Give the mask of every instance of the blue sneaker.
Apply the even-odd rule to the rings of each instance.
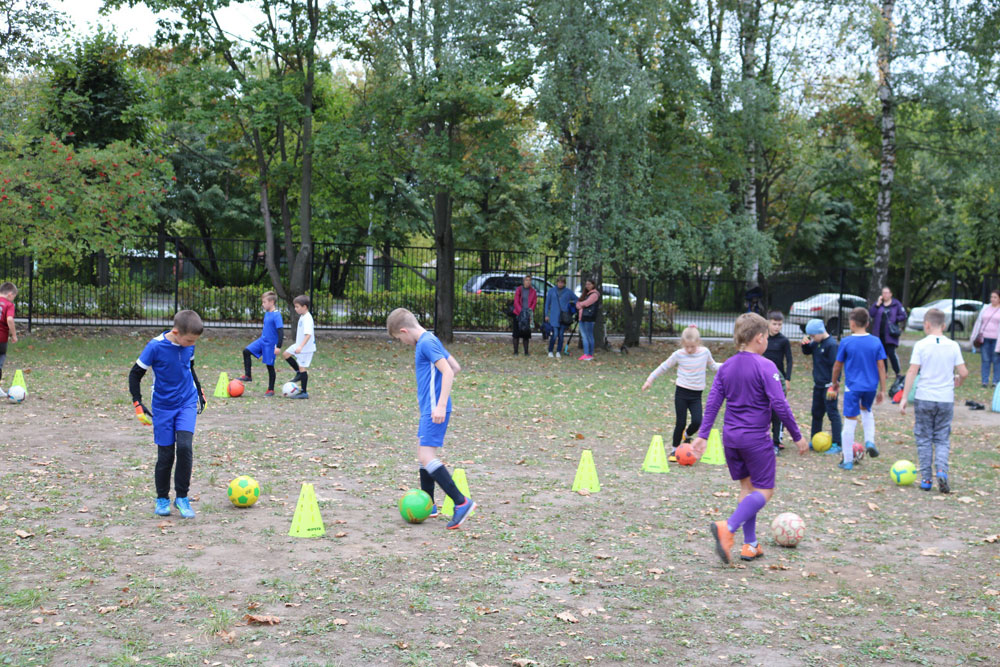
[[[186,497],[180,497],[175,499],[174,504],[179,511],[182,517],[186,519],[193,518],[195,517],[195,513],[191,507],[189,499]]]
[[[309,399],[309,396],[307,392],[301,392],[297,394],[296,394],[290,398],[297,399]]]
[[[948,481],[947,474],[938,474],[938,481],[939,491],[944,494],[950,494],[950,487]]]
[[[156,499],[155,514],[159,516],[170,516],[171,512],[170,507],[170,503],[169,498],[158,498]]]
[[[841,461],[838,465],[841,469],[848,470],[853,470],[854,465],[853,461],[849,462]]]
[[[829,454],[842,454],[842,449],[839,444],[834,443],[831,447],[826,453]]]
[[[436,504],[433,504],[432,507],[431,512],[428,517],[429,518],[436,518],[440,516],[440,513],[438,508]]]
[[[455,507],[453,517],[446,527],[449,529],[458,529],[468,516],[475,508],[476,504],[471,498],[467,498],[465,503]]]
[[[929,491],[933,488],[933,484],[931,480],[921,480],[920,487],[922,490]]]
[[[879,456],[879,452],[874,443],[869,441],[865,443],[866,450],[869,457],[876,458]]]

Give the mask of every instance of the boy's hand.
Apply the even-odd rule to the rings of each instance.
[[[647,380],[642,386],[640,390],[645,391],[649,389],[651,385],[651,383]]]
[[[303,348],[301,345],[295,349],[294,353],[297,355],[301,353]]]
[[[433,408],[431,416],[432,418],[432,422],[436,424],[440,424],[445,421],[446,413],[446,406],[439,403],[438,405]]]
[[[810,344],[812,341],[810,337],[806,335],[807,336],[804,336],[800,342],[803,346]]]
[[[16,334],[17,333],[11,333],[10,337],[10,341],[13,343],[17,343],[18,342],[18,338]]]
[[[795,444],[797,448],[800,455],[806,455],[809,450],[809,443],[803,436],[800,440],[796,441]]]
[[[875,401],[876,405],[879,405],[883,403],[885,399],[885,394],[884,390],[879,390],[876,396]]]
[[[277,346],[274,347],[274,352],[276,356],[278,356],[282,355],[282,350]]]
[[[204,393],[203,388],[199,393],[199,408],[196,414],[201,414],[206,406],[207,404],[207,400]]]
[[[148,426],[152,425],[151,412],[140,402],[135,400],[134,405],[136,416],[141,423]]]
[[[696,458],[700,460],[705,451],[707,447],[707,440],[700,437],[696,437],[692,442],[692,448]]]
[[[907,402],[907,397],[905,395],[901,398],[900,403],[900,413],[903,415],[907,414],[906,413],[906,409],[908,401]]]

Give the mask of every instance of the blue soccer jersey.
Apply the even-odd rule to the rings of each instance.
[[[888,358],[880,340],[876,337],[866,333],[853,335],[841,341],[836,359],[844,365],[844,383],[850,391],[856,392],[877,391],[879,384],[878,363]]]
[[[417,385],[418,402],[421,415],[430,415],[441,393],[442,377],[440,372],[434,365],[439,359],[448,359],[450,355],[436,336],[430,332],[424,332],[415,346],[415,370]],[[449,395],[447,406],[447,413],[452,411],[452,403]]]
[[[194,354],[195,346],[184,347],[168,340],[165,332],[149,341],[136,362],[141,368],[153,370],[155,387],[152,397],[152,408],[155,415],[158,408],[181,408],[197,402],[198,397],[190,367]]]
[[[280,311],[276,310],[264,313],[263,325],[261,338],[273,348],[279,342],[279,333],[283,328],[283,320]]]

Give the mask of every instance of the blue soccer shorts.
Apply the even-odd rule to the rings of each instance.
[[[155,444],[162,446],[171,446],[176,443],[176,431],[183,431],[194,432],[197,418],[198,400],[180,408],[167,408],[154,406],[152,412],[154,439]]]
[[[871,411],[877,392],[875,391],[852,391],[849,389],[845,389],[843,407],[843,411],[844,417],[851,418],[859,416],[862,408],[867,411]]]
[[[267,342],[261,337],[246,347],[253,357],[260,359],[266,365],[274,365],[276,356],[275,353],[275,344]]]
[[[419,446],[436,447],[442,447],[444,443],[444,439],[450,419],[450,412],[447,412],[444,422],[439,424],[433,422],[430,414],[421,415],[418,431]]]

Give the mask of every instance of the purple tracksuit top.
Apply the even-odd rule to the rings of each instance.
[[[740,352],[723,363],[715,377],[707,400],[704,417],[698,436],[707,439],[723,402],[726,401],[723,432],[723,445],[730,448],[745,448],[771,443],[770,427],[772,410],[775,412],[796,442],[802,437],[782,388],[780,373],[774,363],[760,355],[745,351]]]

